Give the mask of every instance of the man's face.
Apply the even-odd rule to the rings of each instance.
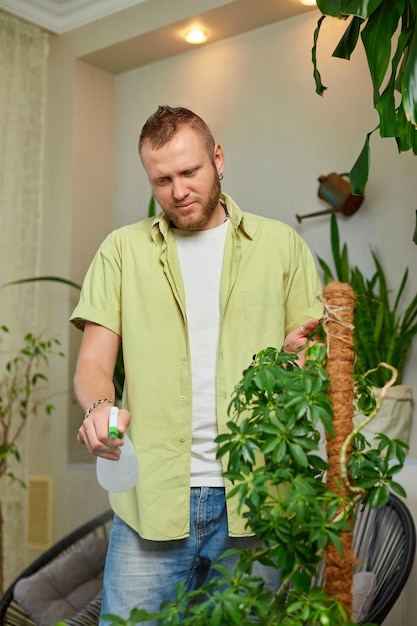
[[[217,143],[214,149],[213,159],[211,159],[200,136],[188,126],[183,126],[176,133],[170,142],[157,149],[152,148],[148,141],[143,144],[141,154],[142,161],[156,199],[175,227],[184,230],[204,230],[220,225],[224,220],[224,211],[219,203],[220,187],[218,176],[223,170],[224,159],[221,147]]]

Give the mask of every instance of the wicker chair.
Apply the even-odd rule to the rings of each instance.
[[[74,550],[82,541],[92,537],[101,537],[108,541],[108,535],[114,513],[109,510],[89,521],[59,541],[27,567],[10,585],[0,600],[0,625],[5,626],[38,626],[14,599],[14,591],[18,582],[40,571],[41,569]],[[99,594],[84,610],[72,618],[66,620],[67,626],[89,626],[97,623],[101,604],[101,598]]]
[[[416,549],[416,531],[412,516],[405,503],[392,494],[387,505],[381,508],[372,508],[368,505],[358,512],[355,524],[354,535],[354,552],[358,560],[357,571],[364,571],[373,572],[376,576],[376,585],[374,599],[369,611],[360,623],[370,623],[381,625],[397,600],[407,581],[413,565]]]
[[[397,600],[407,581],[413,565],[416,549],[416,531],[412,516],[404,502],[397,497],[391,494],[386,506],[379,508],[371,508],[368,504],[360,505],[356,514],[353,538],[353,551],[356,558],[355,574],[353,584],[353,609],[359,614],[353,616],[358,624],[371,623],[377,625],[381,625]],[[314,583],[320,587],[323,583],[323,562]],[[364,574],[365,578],[356,585],[356,579]]]

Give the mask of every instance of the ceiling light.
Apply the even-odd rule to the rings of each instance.
[[[186,32],[185,37],[185,41],[192,44],[201,44],[206,42],[208,38],[207,33],[203,30],[198,28],[194,28]]]

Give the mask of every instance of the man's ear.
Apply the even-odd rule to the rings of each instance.
[[[219,175],[223,173],[224,169],[224,161],[225,163],[224,153],[222,148],[219,144],[215,144],[214,151],[214,159],[217,170]]]

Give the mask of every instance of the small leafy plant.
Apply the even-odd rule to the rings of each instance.
[[[333,412],[328,393],[329,381],[325,368],[326,347],[317,343],[308,350],[306,360],[301,369],[296,363],[296,355],[268,348],[257,355],[237,386],[229,410],[228,432],[218,437],[219,455],[228,457],[228,471],[224,475],[235,484],[231,494],[239,499],[240,507],[249,527],[260,539],[260,547],[254,551],[247,550],[239,552],[239,561],[233,573],[217,564],[218,578],[196,591],[186,592],[182,583],[176,587],[176,601],[164,601],[158,614],[149,614],[140,608],[134,609],[127,620],[108,615],[104,617],[111,625],[130,626],[152,619],[162,626],[230,626],[256,624],[267,626],[337,626],[353,624],[341,603],[328,595],[314,582],[327,545],[332,544],[341,552],[341,533],[350,527],[352,515],[359,501],[370,498],[371,505],[385,505],[391,489],[404,496],[404,490],[393,478],[404,462],[406,445],[381,436],[377,449],[372,449],[362,436],[352,433],[353,455],[341,459],[348,488],[347,496],[329,491],[323,478],[329,466],[319,453],[320,427],[331,436],[333,432]],[[251,574],[254,561],[280,569],[280,587],[276,591],[266,588],[262,579]]]
[[[0,379],[0,483],[8,478],[11,482],[15,481],[24,486],[24,481],[16,476],[11,464],[12,460],[20,463],[21,457],[18,442],[30,417],[36,415],[41,408],[49,415],[54,408],[45,397],[40,397],[38,393],[41,383],[47,383],[45,372],[49,364],[49,358],[56,354],[63,356],[58,347],[60,342],[55,338],[45,338],[41,335],[35,335],[29,332],[24,338],[22,347],[13,352],[14,356],[5,363],[3,374]],[[2,540],[2,514],[0,501],[0,591],[3,587],[2,568],[3,559]],[[0,327],[3,333],[8,334],[9,330],[5,325]]]
[[[63,352],[57,352],[56,347],[60,345],[58,339],[48,339],[28,333],[24,338],[23,346],[12,359],[5,364],[5,371],[0,381],[0,479],[6,476],[12,481],[17,480],[23,484],[10,469],[10,459],[21,460],[20,454],[17,443],[30,416],[36,414],[41,405],[49,416],[54,407],[43,399],[36,396],[35,392],[38,388],[40,382],[48,382],[44,370],[49,364],[49,357],[56,353],[63,357]],[[9,333],[7,327],[1,326],[2,332]]]

